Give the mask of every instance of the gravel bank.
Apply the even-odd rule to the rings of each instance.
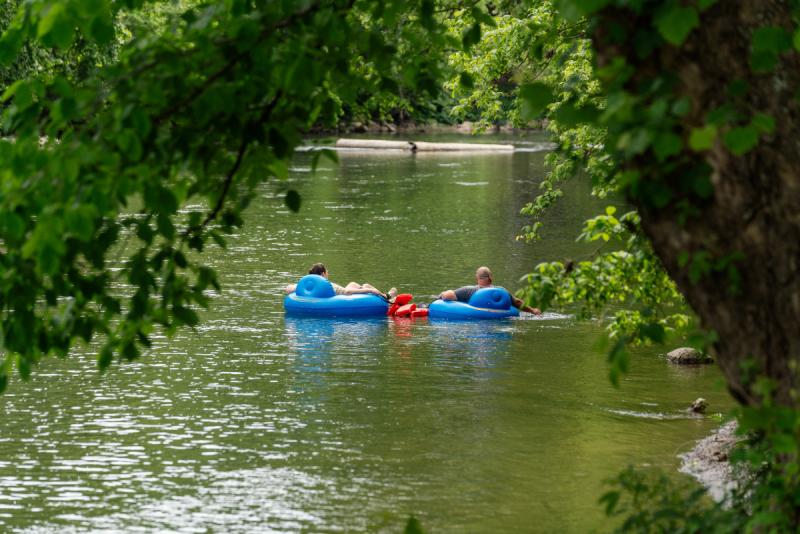
[[[694,477],[707,488],[711,497],[718,501],[724,501],[735,487],[736,483],[729,460],[729,453],[739,438],[735,435],[736,425],[734,420],[722,426],[713,434],[699,441],[693,450],[679,456],[683,461],[680,471],[688,474]]]

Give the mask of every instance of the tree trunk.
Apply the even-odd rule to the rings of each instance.
[[[755,74],[750,66],[751,40],[754,30],[766,26],[779,26],[793,32],[789,2],[762,0],[739,1],[724,0],[700,14],[700,24],[678,48],[666,43],[645,58],[638,56],[632,39],[623,45],[615,41],[610,30],[615,23],[632,31],[652,25],[652,13],[642,13],[637,20],[630,11],[606,10],[592,35],[600,67],[621,55],[637,72],[624,86],[633,93],[660,72],[676,74],[675,95],[688,97],[692,104],[690,113],[680,119],[679,132],[686,148],[691,129],[705,126],[709,112],[733,101],[728,89],[737,79],[747,83],[747,93],[736,99],[735,112],[747,122],[757,113],[765,113],[775,118],[774,134],[761,138],[757,146],[742,156],[735,156],[718,140],[711,150],[693,155],[685,148],[694,165],[704,160],[711,168],[712,194],[695,215],[680,223],[676,200],[661,209],[641,196],[630,196],[640,211],[643,226],[664,266],[706,327],[719,335],[713,347],[734,398],[747,405],[762,401],[764,392],[753,383],[754,376],[765,376],[775,382],[774,401],[783,405],[798,407],[798,360],[800,356],[800,186],[800,125],[797,95],[800,88],[800,55],[794,50],[782,54],[775,70],[765,74]],[[711,272],[693,283],[681,256],[706,251],[714,259],[742,257],[734,263],[740,277],[740,291],[732,291],[724,273]],[[685,195],[685,175],[674,173],[657,177],[673,191],[673,200]],[[653,168],[652,155],[649,161],[632,160],[631,168]]]

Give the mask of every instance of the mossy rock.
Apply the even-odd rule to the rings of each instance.
[[[713,363],[714,359],[693,348],[687,347],[682,347],[673,350],[666,354],[666,358],[670,363],[679,364],[706,364]]]

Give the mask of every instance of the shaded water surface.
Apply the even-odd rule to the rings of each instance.
[[[383,319],[351,321],[283,317],[281,288],[317,261],[325,262],[336,282],[368,281],[384,289],[394,285],[425,303],[441,290],[469,283],[478,264],[492,266],[498,283],[516,290],[518,279],[540,260],[582,258],[589,252],[573,242],[581,221],[605,204],[591,200],[579,184],[551,215],[544,242],[531,246],[513,240],[524,221],[517,212],[535,193],[544,173],[538,139],[515,140],[532,151],[509,154],[407,154],[342,152],[338,164],[325,163],[312,174],[310,153],[298,153],[289,182],[304,195],[300,214],[290,214],[272,189],[265,187],[227,251],[209,250],[209,261],[218,269],[225,289],[196,331],[182,331],[174,339],[158,338],[145,358],[98,376],[91,351],[42,364],[30,383],[15,382],[0,400],[0,532],[271,532],[399,532],[411,513],[431,532],[497,532],[584,531],[605,526],[597,501],[606,479],[628,464],[677,468],[676,455],[715,427],[713,420],[689,418],[683,410],[696,396],[705,396],[717,412],[730,406],[717,369],[668,367],[656,348],[638,350],[619,390],[609,386],[605,361],[594,347],[601,327],[556,314],[495,323],[456,323]]]

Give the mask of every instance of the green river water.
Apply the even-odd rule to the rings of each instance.
[[[548,216],[544,241],[530,246],[513,240],[525,221],[517,212],[534,195],[544,173],[542,139],[518,137],[514,154],[430,154],[341,152],[338,165],[324,160],[315,174],[310,171],[310,153],[298,152],[289,181],[304,197],[300,213],[289,213],[274,188],[265,186],[227,250],[210,249],[207,260],[218,269],[224,289],[196,331],[184,330],[171,339],[156,337],[153,349],[141,360],[98,375],[91,350],[78,351],[65,361],[45,360],[28,383],[14,382],[0,400],[0,532],[400,532],[411,514],[430,532],[584,532],[609,528],[598,503],[604,481],[629,464],[660,467],[675,474],[680,454],[717,425],[712,418],[691,418],[683,411],[696,396],[706,397],[715,413],[732,406],[716,367],[680,368],[666,364],[662,348],[639,348],[619,390],[609,385],[607,363],[595,347],[603,328],[556,313],[501,322],[459,323],[381,319],[351,321],[284,317],[281,290],[319,260],[327,264],[332,280],[344,284],[353,280],[413,293],[417,302],[428,302],[441,290],[471,283],[476,266],[490,265],[497,283],[516,290],[519,278],[541,260],[583,258],[591,251],[574,241],[582,220],[609,202],[589,199],[585,184],[570,184],[571,194]]]

